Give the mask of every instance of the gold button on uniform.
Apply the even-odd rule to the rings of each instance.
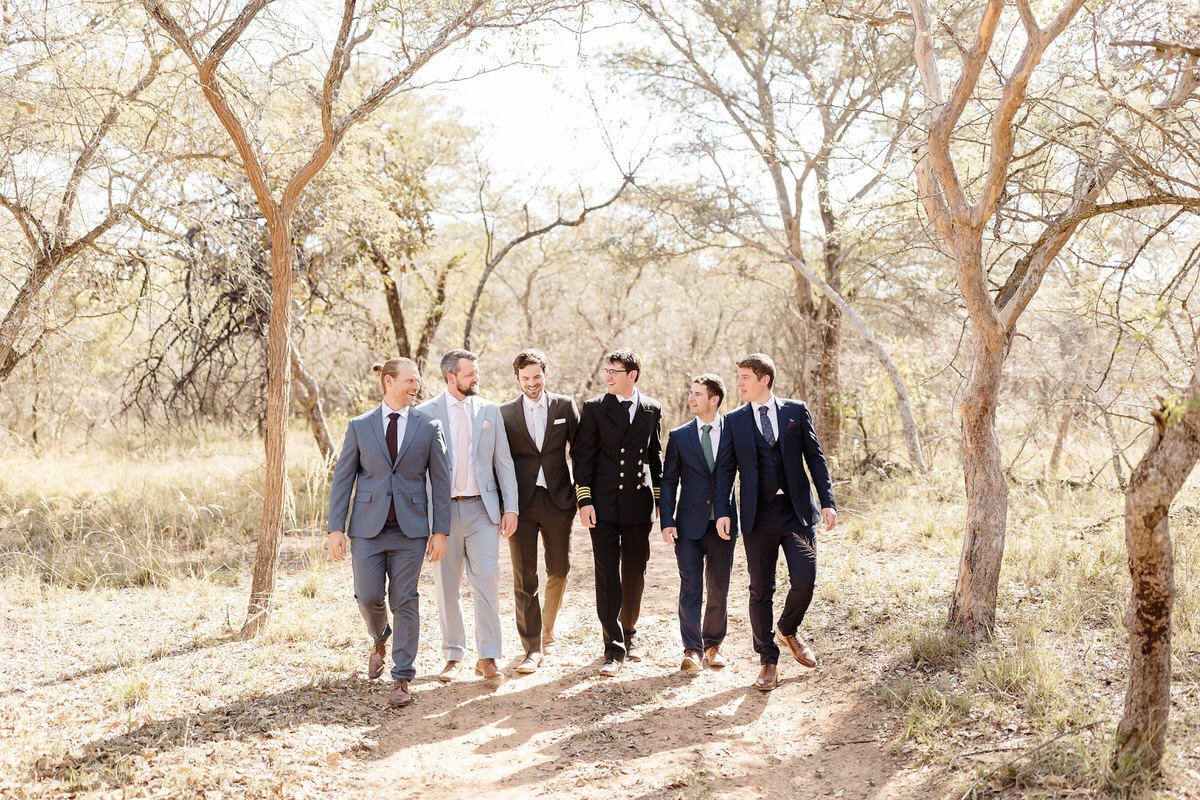
[[[618,488],[620,490],[624,489],[623,488],[623,485],[619,485]]]
[[[622,471],[620,474],[619,472],[619,477],[622,478],[624,477],[624,473]]]

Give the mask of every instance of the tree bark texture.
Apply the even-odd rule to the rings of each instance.
[[[240,639],[254,638],[269,618],[282,532],[285,497],[285,454],[291,357],[289,334],[291,327],[291,295],[294,260],[291,218],[277,209],[264,210],[271,236],[272,295],[267,334],[267,404],[264,429],[265,473],[262,519],[255,556],[247,618],[238,635]]]
[[[1130,637],[1130,675],[1113,758],[1113,769],[1124,775],[1157,774],[1164,756],[1170,704],[1171,656],[1171,617],[1175,595],[1173,551],[1168,518],[1169,506],[1200,458],[1200,362],[1188,391],[1173,414],[1166,406],[1155,414],[1156,431],[1154,440],[1132,473],[1125,501],[1125,534],[1132,585],[1130,603],[1124,622]]]

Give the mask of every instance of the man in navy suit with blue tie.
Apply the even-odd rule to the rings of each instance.
[[[728,663],[719,651],[727,630],[727,599],[735,548],[736,521],[731,518],[731,530],[719,535],[715,524],[716,455],[719,450],[731,446],[728,437],[722,435],[722,419],[718,412],[725,395],[724,384],[717,375],[703,374],[693,379],[686,401],[695,418],[671,431],[666,450],[662,482],[660,515],[663,540],[674,547],[680,575],[678,610],[684,651],[681,670],[698,673],[703,659],[712,668],[722,668]],[[706,588],[707,597],[702,620],[701,609]],[[727,502],[733,508],[732,487]]]
[[[757,352],[738,361],[737,385],[745,404],[726,416],[724,436],[732,446],[719,449],[716,481],[717,533],[729,533],[733,511],[729,498],[736,472],[740,477],[741,526],[750,580],[749,610],[755,650],[760,656],[761,670],[754,687],[765,692],[776,688],[780,645],[786,646],[798,662],[807,667],[816,667],[816,653],[797,633],[812,599],[816,577],[815,527],[821,522],[829,532],[836,525],[837,515],[830,477],[806,403],[774,396],[775,365],[770,357]],[[776,629],[773,613],[776,567],[780,548],[787,563],[790,585]],[[810,475],[820,503],[819,511],[809,487]]]

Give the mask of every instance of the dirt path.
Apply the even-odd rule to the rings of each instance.
[[[510,623],[506,632],[507,680],[496,688],[473,676],[443,687],[427,673],[416,682],[418,703],[407,711],[384,711],[355,790],[395,797],[453,796],[510,797],[748,798],[804,795],[855,798],[912,795],[916,780],[889,748],[891,733],[879,709],[853,687],[871,681],[870,666],[854,656],[852,644],[836,639],[819,642],[823,666],[810,671],[791,661],[781,662],[782,685],[766,695],[750,688],[758,669],[750,644],[745,573],[740,548],[735,568],[726,649],[731,665],[690,677],[677,669],[682,655],[674,604],[679,580],[672,552],[655,534],[640,631],[649,658],[627,666],[616,680],[596,678],[602,648],[592,602],[593,576],[585,533],[576,531],[572,585],[562,618],[563,639],[558,653],[531,677],[514,674],[521,646]],[[427,647],[421,663],[432,672],[431,655]],[[511,587],[507,563],[501,585]],[[511,591],[501,601],[511,609]]]
[[[48,588],[33,581],[9,581],[2,588],[4,646],[0,660],[0,797],[409,797],[738,798],[806,796],[860,798],[929,797],[948,793],[896,746],[896,721],[877,700],[876,686],[886,652],[857,601],[823,585],[806,625],[824,663],[814,671],[785,660],[778,690],[765,695],[750,688],[757,671],[746,615],[746,579],[740,546],[735,563],[726,651],[731,666],[689,677],[678,671],[680,648],[675,606],[679,578],[670,548],[654,538],[640,631],[649,658],[609,681],[596,677],[601,651],[588,539],[581,529],[574,540],[572,580],[560,619],[558,654],[533,676],[514,675],[520,648],[512,618],[511,572],[506,554],[501,558],[507,681],[495,688],[472,675],[445,687],[432,678],[442,664],[429,570],[422,577],[422,635],[414,706],[396,711],[383,705],[384,682],[366,682],[363,628],[351,598],[349,565],[331,565],[315,553],[319,537],[290,542],[274,618],[265,636],[249,644],[229,641],[230,623],[239,621],[246,599],[243,576],[186,579],[148,588],[85,591]],[[835,536],[824,539],[822,560],[835,564],[857,547]]]

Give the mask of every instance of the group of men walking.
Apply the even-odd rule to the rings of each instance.
[[[451,350],[440,361],[446,392],[417,406],[421,383],[416,363],[400,357],[375,366],[383,392],[382,405],[350,421],[332,480],[327,548],[336,561],[351,553],[355,596],[372,641],[367,675],[374,680],[384,672],[390,638],[393,686],[387,701],[397,706],[409,705],[419,631],[418,580],[423,559],[432,562],[445,666],[437,677],[445,683],[458,678],[468,649],[460,595],[464,571],[474,593],[475,673],[493,681],[501,678],[502,641],[499,602],[499,541],[506,538],[512,562],[517,628],[525,654],[515,671],[533,674],[556,647],[556,622],[570,570],[570,538],[575,515],[590,532],[595,570],[596,605],[604,646],[600,676],[617,676],[625,662],[644,658],[637,631],[653,523],[658,515],[664,541],[674,546],[680,575],[679,612],[684,671],[724,667],[727,602],[736,537],[743,537],[750,582],[750,621],[761,668],[754,686],[766,692],[776,687],[781,645],[803,666],[816,666],[816,654],[797,633],[816,587],[816,525],[832,529],[837,518],[829,473],[805,403],[774,396],[775,366],[769,357],[756,353],[738,361],[737,388],[745,404],[725,416],[719,413],[726,387],[716,374],[696,375],[686,400],[695,418],[671,431],[663,456],[661,405],[637,389],[642,361],[631,349],[616,350],[604,356],[605,393],[577,407],[570,397],[546,391],[548,366],[545,354],[531,348],[516,355],[512,367],[522,394],[499,407],[479,398],[478,356],[466,350]],[[791,583],[777,625],[773,612],[776,565],[782,550]],[[544,600],[539,596],[538,539],[543,543],[547,577]]]

